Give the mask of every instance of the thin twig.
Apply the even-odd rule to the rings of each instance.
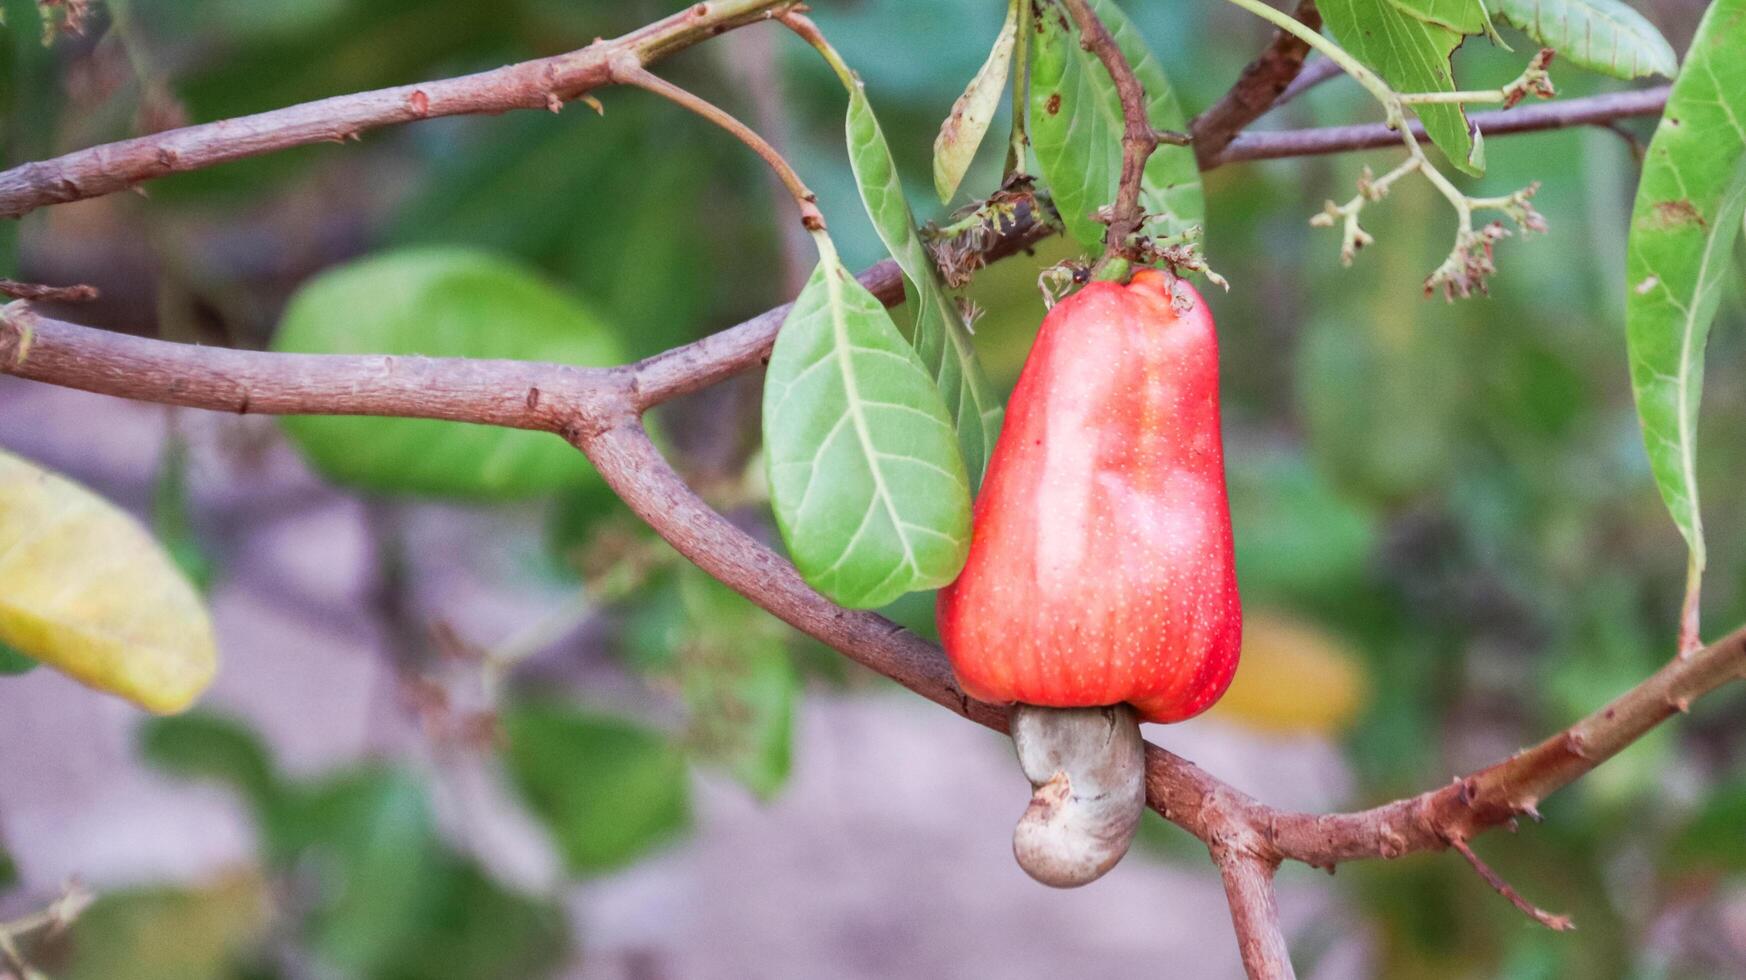
[[[1576,928],[1570,916],[1549,913],[1528,901],[1478,856],[1464,839],[1456,838],[1449,842],[1468,862],[1472,867],[1490,886],[1522,912],[1534,921],[1555,931],[1570,931]]]
[[[801,224],[810,232],[823,231],[826,223],[816,203],[816,197],[785,158],[763,137],[735,117],[706,100],[647,71],[632,56],[624,55],[610,66],[609,78],[617,83],[634,85],[661,96],[696,114],[733,135],[758,155],[776,175],[801,209]]]
[[[1193,120],[1191,127],[1196,155],[1203,168],[1242,130],[1281,101],[1302,70],[1310,47],[1304,40],[1284,30],[1278,30],[1265,49],[1242,70],[1237,82],[1221,99]],[[1312,30],[1321,28],[1321,17],[1314,0],[1299,0],[1293,16]],[[1318,62],[1337,70],[1332,62]]]
[[[23,282],[0,278],[0,295],[14,299],[48,302],[82,303],[98,300],[100,293],[95,287],[84,284],[59,287]]]

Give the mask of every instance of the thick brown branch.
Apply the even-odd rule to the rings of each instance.
[[[1266,48],[1244,68],[1234,86],[1217,102],[1193,120],[1191,128],[1197,159],[1204,170],[1239,132],[1274,106],[1302,69],[1309,50],[1308,42],[1283,30],[1276,32]],[[1314,0],[1300,0],[1292,16],[1312,30],[1321,30],[1321,17]]]
[[[794,567],[708,506],[678,476],[649,439],[634,412],[625,405],[583,432],[576,441],[617,494],[664,539],[699,567],[786,622],[922,696],[984,725],[1005,731],[1007,709],[975,701],[960,692],[940,648],[876,614],[842,609],[807,586]]]
[[[1746,626],[1688,657],[1674,657],[1651,677],[1577,723],[1514,756],[1432,791],[1362,812],[1322,816],[1268,812],[1271,843],[1280,855],[1321,867],[1365,857],[1393,857],[1410,852],[1442,849],[1450,839],[1467,839],[1522,815],[1536,816],[1539,803],[1636,741],[1665,719],[1688,708],[1698,697],[1731,681],[1746,678]]]
[[[776,334],[792,304],[780,306],[726,330],[651,357],[635,366],[637,410],[641,411],[675,396],[702,389],[763,362],[769,353]],[[1029,247],[1055,233],[1047,223],[1037,220],[1038,209],[1033,198],[1030,204],[1017,203],[1010,207],[1014,220],[1001,226],[1000,233],[980,249],[976,263],[994,262]],[[904,282],[900,268],[888,258],[862,272],[857,279],[884,304],[893,307],[904,300]]]
[[[335,97],[253,115],[176,129],[79,151],[0,172],[0,217],[19,217],[39,207],[113,193],[168,174],[190,171],[303,145],[352,139],[369,130],[431,117],[499,113],[515,109],[552,109],[608,82],[611,62],[629,55],[643,65],[734,27],[771,16],[789,0],[715,0],[699,4],[631,33],[572,52],[459,77]]]
[[[442,419],[557,432],[587,411],[598,411],[601,401],[628,390],[630,379],[625,369],[593,369],[531,362],[366,355],[356,356],[256,352],[164,342],[80,326],[38,315],[21,302],[0,309],[0,372],[68,387],[137,400],[243,414],[349,414]]]
[[[1296,977],[1281,924],[1274,886],[1276,865],[1263,858],[1228,845],[1213,846],[1212,855],[1221,873],[1244,968],[1250,980],[1292,980]]]
[[[1659,114],[1664,108],[1669,87],[1659,87],[1473,114],[1469,118],[1487,137],[1584,125],[1604,125],[1622,118]],[[1202,164],[1206,168],[1250,161],[1335,153],[1356,150],[1400,146],[1400,134],[1380,123],[1275,132],[1251,132],[1239,134],[1213,159]],[[1423,143],[1427,138],[1420,122],[1411,122],[1413,134]]]

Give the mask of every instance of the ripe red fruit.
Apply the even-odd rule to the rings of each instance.
[[[1146,722],[1177,722],[1203,712],[1225,691],[1236,669],[1242,627],[1220,435],[1216,328],[1205,303],[1187,283],[1150,268],[1136,274],[1129,285],[1097,281],[1059,303],[1045,318],[1013,394],[975,509],[972,550],[961,576],[939,594],[937,625],[962,689],[980,700],[1062,708],[1132,703]]]

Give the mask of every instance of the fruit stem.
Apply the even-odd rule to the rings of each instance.
[[[1077,887],[1094,881],[1116,865],[1129,848],[1145,809],[1144,754],[1137,713],[1131,706],[1055,708],[1015,704],[1008,723],[1023,770],[1035,789],[1032,800],[1015,828],[1013,846],[1017,862],[1036,881],[1057,888]]]

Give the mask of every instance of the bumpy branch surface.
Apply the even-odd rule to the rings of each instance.
[[[1279,922],[1279,914],[1273,878],[1277,865],[1250,853],[1215,846],[1212,850],[1213,859],[1220,871],[1239,944],[1239,952],[1247,975],[1253,980],[1290,980],[1296,976]]]
[[[794,0],[711,0],[609,41],[600,41],[576,51],[465,76],[340,96],[243,117],[181,128],[74,152],[0,173],[0,218],[19,217],[39,207],[114,193],[152,179],[314,143],[347,141],[371,129],[440,116],[499,113],[516,109],[558,109],[566,102],[608,83],[613,60],[629,56],[644,65],[737,26],[773,16]]]

